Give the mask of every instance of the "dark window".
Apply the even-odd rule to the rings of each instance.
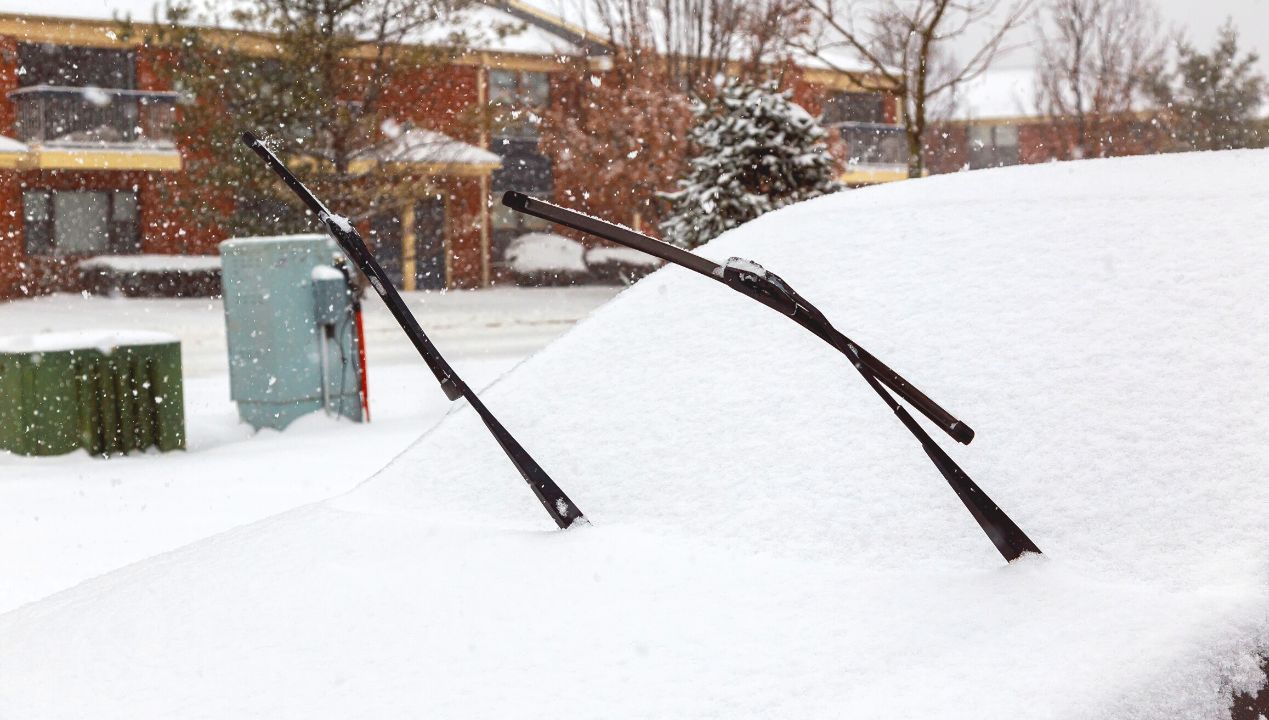
[[[881,123],[885,122],[884,96],[878,93],[840,92],[830,97],[825,103],[822,120],[825,125],[844,122]]]
[[[1013,125],[972,125],[968,127],[969,165],[971,169],[1016,165],[1019,161],[1018,128]]]
[[[502,166],[493,173],[492,183],[496,189],[514,189],[526,192],[533,190],[550,190],[553,186],[551,160],[539,152],[537,142],[533,140],[506,138],[495,138],[492,142],[491,150],[502,157]]]
[[[18,43],[18,78],[20,86],[48,85],[77,87],[92,86],[114,89],[135,89],[135,56],[132,51],[35,43]]]
[[[840,135],[845,143],[847,151],[847,162],[851,165],[905,164],[907,159],[907,139],[903,127],[880,124],[861,124],[848,123],[839,126]]]
[[[528,138],[538,138],[542,113],[549,103],[549,77],[546,73],[536,72],[501,70],[489,70],[489,102],[493,110],[492,128],[494,136]]]
[[[513,239],[527,233],[549,229],[549,223],[509,210],[501,205],[499,199],[504,191],[512,189],[540,197],[550,197],[553,192],[552,161],[539,151],[538,144],[542,111],[547,107],[550,99],[548,74],[540,72],[489,70],[489,100],[493,113],[491,150],[503,157],[502,165],[492,176],[491,225],[491,260],[495,266],[502,265],[506,249]]]
[[[29,190],[23,193],[26,246],[28,255],[84,255],[137,253],[140,249],[139,212],[137,194],[129,190],[103,191],[69,191]]]
[[[515,190],[539,197],[551,197],[553,190],[553,177],[550,159],[538,152],[537,140],[504,137],[493,139],[491,150],[503,157],[502,166],[493,173],[492,182],[493,195],[491,205],[491,258],[496,267],[502,263],[506,249],[512,240],[528,232],[549,230],[549,223],[527,215],[510,210],[501,204],[500,197],[505,190]]]

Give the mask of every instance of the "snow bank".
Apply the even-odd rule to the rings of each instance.
[[[205,255],[140,254],[142,255],[118,255],[98,256],[79,262],[78,266],[82,270],[104,270],[117,273],[207,272],[219,271],[222,267],[219,256]]]
[[[582,244],[572,239],[551,233],[535,232],[518,236],[509,243],[505,255],[506,262],[513,271],[521,273],[554,272],[571,272],[584,273],[588,269],[584,257],[585,250]]]
[[[670,267],[649,276],[482,394],[487,404],[583,509],[594,526],[558,533],[469,408],[461,407],[358,490],[139,564],[0,617],[0,716],[132,717],[556,716],[562,704],[582,717],[1227,718],[1231,693],[1263,682],[1255,662],[1269,645],[1269,530],[1260,511],[1269,504],[1269,332],[1263,328],[1263,290],[1269,279],[1269,200],[1261,190],[1269,152],[1258,151],[1027,166],[931,178],[832,195],[770,214],[717,239],[702,254],[749,257],[782,276],[854,338],[978,430],[972,447],[946,447],[1048,554],[1006,566],[912,439],[838,354],[797,326],[718,284]]]
[[[373,155],[381,161],[390,162],[451,165],[500,165],[503,160],[500,156],[482,148],[457,140],[442,133],[419,128],[408,128],[403,130],[396,129],[384,143],[375,149]]]
[[[25,154],[29,149],[27,145],[11,137],[0,135],[0,154]]]
[[[661,261],[657,258],[632,248],[620,247],[600,246],[588,249],[585,254],[585,261],[588,266],[607,263],[616,263],[644,267],[649,267],[660,265]]]
[[[110,354],[117,348],[126,346],[163,344],[179,342],[179,338],[169,333],[163,332],[135,330],[86,330],[84,331],[56,332],[31,335],[0,337],[0,352],[12,353],[51,352],[86,349],[95,349],[105,354]]]

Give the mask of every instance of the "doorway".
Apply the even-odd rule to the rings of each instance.
[[[445,219],[445,205],[444,200],[440,195],[418,199],[414,207],[414,218],[413,229],[415,248],[415,288],[421,290],[430,290],[443,289],[447,286],[446,266]]]

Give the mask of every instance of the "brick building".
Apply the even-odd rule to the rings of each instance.
[[[153,56],[139,43],[120,40],[118,17],[153,18],[153,0],[108,0],[56,17],[36,0],[16,0],[0,10],[0,298],[80,288],[79,261],[89,257],[137,254],[213,255],[222,236],[184,221],[162,201],[159,188],[187,182],[181,144],[172,129],[180,95],[161,84]],[[515,236],[542,228],[492,201],[509,187],[552,197],[552,161],[538,150],[537,129],[531,122],[499,127],[486,123],[476,133],[450,121],[464,110],[505,103],[530,108],[549,104],[559,84],[602,69],[609,49],[582,30],[525,2],[490,2],[476,11],[477,20],[520,25],[522,31],[480,45],[440,69],[442,92],[430,91],[427,103],[420,103],[408,87],[396,88],[405,132],[374,161],[405,165],[417,180],[417,197],[370,220],[365,233],[377,256],[403,289],[486,286],[499,278],[504,248]],[[895,169],[884,149],[895,130],[895,99],[859,91],[853,75],[815,67],[799,68],[794,96],[839,131],[853,150],[843,178],[854,185],[885,180]]]
[[[1002,166],[1079,159],[1078,134],[1074,120],[1047,116],[1037,111],[1036,71],[1030,68],[991,70],[960,86],[946,120],[932,124],[926,136],[926,166],[931,174]],[[1165,137],[1146,114],[1128,114],[1098,120],[1099,128],[1081,154],[1088,157],[1135,155],[1158,152],[1164,147]]]

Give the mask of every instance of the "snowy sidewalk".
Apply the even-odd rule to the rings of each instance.
[[[311,415],[281,433],[266,431],[256,434],[240,422],[229,399],[223,313],[219,300],[113,299],[58,295],[0,304],[0,335],[106,328],[162,330],[181,337],[186,386],[187,451],[100,460],[79,453],[55,458],[26,458],[0,451],[0,613],[40,598],[88,578],[240,525],[343,492],[368,477],[408,446],[451,408],[391,317],[373,297],[365,305],[372,424],[362,426]],[[484,386],[559,335],[619,290],[605,287],[406,293],[407,302],[458,371],[475,387]]]

